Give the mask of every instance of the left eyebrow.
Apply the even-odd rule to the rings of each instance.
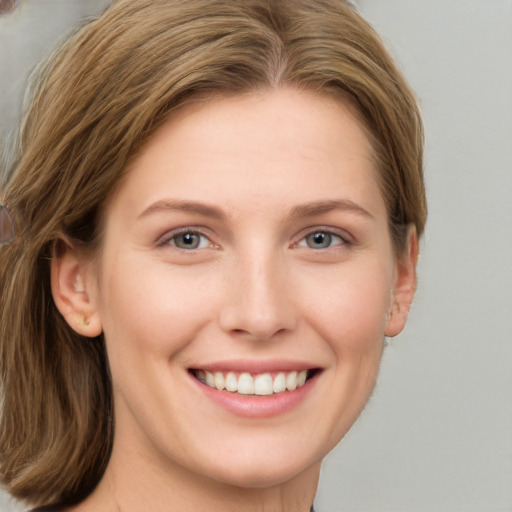
[[[350,200],[344,199],[339,199],[337,200],[331,200],[317,201],[296,206],[292,209],[288,216],[292,220],[306,218],[324,214],[336,210],[354,213],[365,218],[374,219],[373,215],[359,205]]]

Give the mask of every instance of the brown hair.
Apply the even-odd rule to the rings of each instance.
[[[63,235],[92,250],[98,246],[99,213],[137,151],[174,110],[200,95],[231,94],[286,85],[314,91],[339,94],[355,105],[372,140],[381,188],[387,205],[394,244],[398,251],[402,248],[404,227],[413,224],[420,236],[423,231],[426,213],[422,168],[422,126],[415,99],[375,32],[346,1],[336,0],[117,0],[105,13],[79,30],[50,60],[42,71],[22,131],[15,161],[4,184],[0,198],[15,215],[19,234],[16,242],[0,249],[0,375],[3,395],[0,428],[0,478],[12,495],[36,505],[53,503],[72,504],[86,496],[97,483],[108,462],[113,437],[111,388],[103,340],[82,338],[70,328],[54,306],[50,288],[50,263],[56,240]]]

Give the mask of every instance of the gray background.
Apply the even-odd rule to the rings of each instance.
[[[426,168],[430,215],[419,266],[419,287],[408,328],[386,348],[379,383],[369,406],[338,448],[325,461],[316,505],[319,512],[512,512],[512,219],[512,0],[359,0],[357,6],[382,35],[419,96],[425,120],[427,140]],[[0,135],[4,137],[17,121],[26,74],[42,54],[85,16],[98,11],[106,3],[102,0],[20,0],[17,11],[0,19]],[[7,512],[17,510],[14,504],[0,493],[0,511]]]

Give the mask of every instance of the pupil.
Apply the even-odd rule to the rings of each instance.
[[[325,248],[329,246],[331,242],[331,235],[327,233],[323,232],[316,232],[309,236],[309,241],[311,245],[312,246],[316,248]]]
[[[314,236],[314,242],[319,245],[324,243],[325,241],[325,234],[323,233],[316,233]]]
[[[194,243],[194,235],[189,233],[183,235],[183,240],[184,244],[189,245],[193,245]]]

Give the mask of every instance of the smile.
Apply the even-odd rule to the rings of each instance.
[[[254,395],[263,396],[283,393],[301,388],[313,375],[313,371],[306,370],[296,371],[289,371],[269,372],[254,374],[247,372],[238,373],[233,371],[225,372],[218,371],[212,372],[205,370],[193,370],[192,373],[198,380],[210,387],[222,391],[226,391],[243,395]]]

